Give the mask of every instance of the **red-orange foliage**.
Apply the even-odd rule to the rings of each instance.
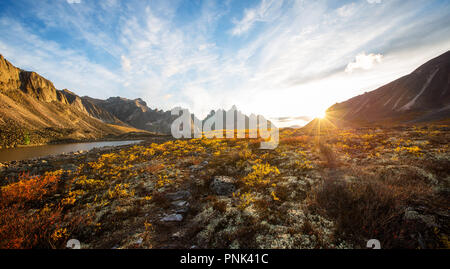
[[[57,184],[60,179],[56,175],[33,176],[25,174],[20,176],[19,181],[1,188],[0,195],[0,248],[28,248],[39,247],[43,248],[50,247],[55,247],[56,242],[51,237],[52,233],[61,226],[63,218],[62,212],[63,208],[59,205],[49,205],[45,204],[42,208],[42,199],[46,196],[55,193]],[[33,208],[37,203],[41,204],[40,208]]]
[[[37,201],[41,200],[44,196],[55,191],[59,178],[54,175],[49,174],[42,176],[30,176],[27,174],[23,174],[19,177],[19,181],[6,186],[1,188],[0,197],[0,205],[7,205],[11,203],[24,203],[30,201]]]
[[[39,247],[43,248],[54,247],[56,242],[52,242],[51,235],[54,230],[58,228],[59,224],[62,220],[62,208],[58,206],[55,208],[46,208],[32,212],[23,208],[16,204],[9,207],[4,207],[0,208],[0,248],[28,248]]]

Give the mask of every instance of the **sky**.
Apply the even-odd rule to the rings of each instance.
[[[152,108],[168,110],[177,106],[185,107],[202,118],[212,109],[229,108],[234,104],[244,113],[262,114],[280,126],[302,125],[314,117],[322,115],[329,106],[374,89],[411,72],[422,64],[450,49],[450,0],[362,0],[358,1],[294,0],[204,0],[169,0],[155,1],[133,0],[1,0],[0,5],[0,54],[20,68],[35,71],[53,82],[58,89],[69,89],[79,95],[105,99],[112,96],[120,96],[132,99],[141,98]]]

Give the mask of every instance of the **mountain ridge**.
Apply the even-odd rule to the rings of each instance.
[[[328,108],[326,112],[328,120],[335,122],[338,126],[362,125],[381,124],[393,124],[412,123],[441,120],[450,118],[450,51],[447,52],[428,61],[417,68],[412,72],[372,91],[356,96],[345,101],[334,105]]]
[[[165,111],[148,107],[146,102],[140,98],[132,99],[117,96],[104,99],[98,99],[87,96],[80,96],[68,89],[58,90],[51,81],[32,71],[26,71],[16,67],[7,60],[0,53],[0,125],[1,129],[0,134],[2,141],[0,148],[21,145],[31,136],[31,144],[43,144],[55,142],[62,139],[67,140],[94,140],[106,137],[121,136],[128,132],[135,133],[142,131],[154,134],[171,134],[171,123],[179,116],[172,115],[171,111]],[[237,115],[243,115],[248,126],[249,116],[242,114],[234,105],[230,111],[234,110]],[[201,120],[191,113],[192,120],[204,124],[208,118]],[[209,115],[209,117],[220,111],[228,112],[222,108]]]
[[[0,54],[0,148],[4,148],[30,144],[35,145],[53,143],[60,141],[86,141],[104,139],[112,139],[116,137],[122,137],[128,133],[145,133],[145,132],[119,122],[110,123],[91,116],[78,96],[69,90],[57,90],[51,81],[32,71],[26,71],[15,67]]]

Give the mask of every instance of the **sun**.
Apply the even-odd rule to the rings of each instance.
[[[316,113],[315,117],[320,119],[324,119],[326,116],[326,111],[320,111]]]

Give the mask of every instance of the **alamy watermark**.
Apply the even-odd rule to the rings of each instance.
[[[81,249],[81,244],[79,240],[75,239],[71,239],[67,242],[66,246],[67,248],[72,249]]]
[[[381,244],[379,240],[375,239],[370,239],[369,241],[368,239],[366,246],[367,248],[376,249],[381,249]]]
[[[262,138],[260,149],[274,149],[278,146],[279,140],[279,129],[273,123],[268,121],[262,116],[251,115],[247,116],[234,109],[228,111],[218,110],[210,117],[203,121],[198,119],[186,109],[175,108],[170,111],[173,116],[178,116],[171,125],[171,133],[174,138],[216,138]]]

